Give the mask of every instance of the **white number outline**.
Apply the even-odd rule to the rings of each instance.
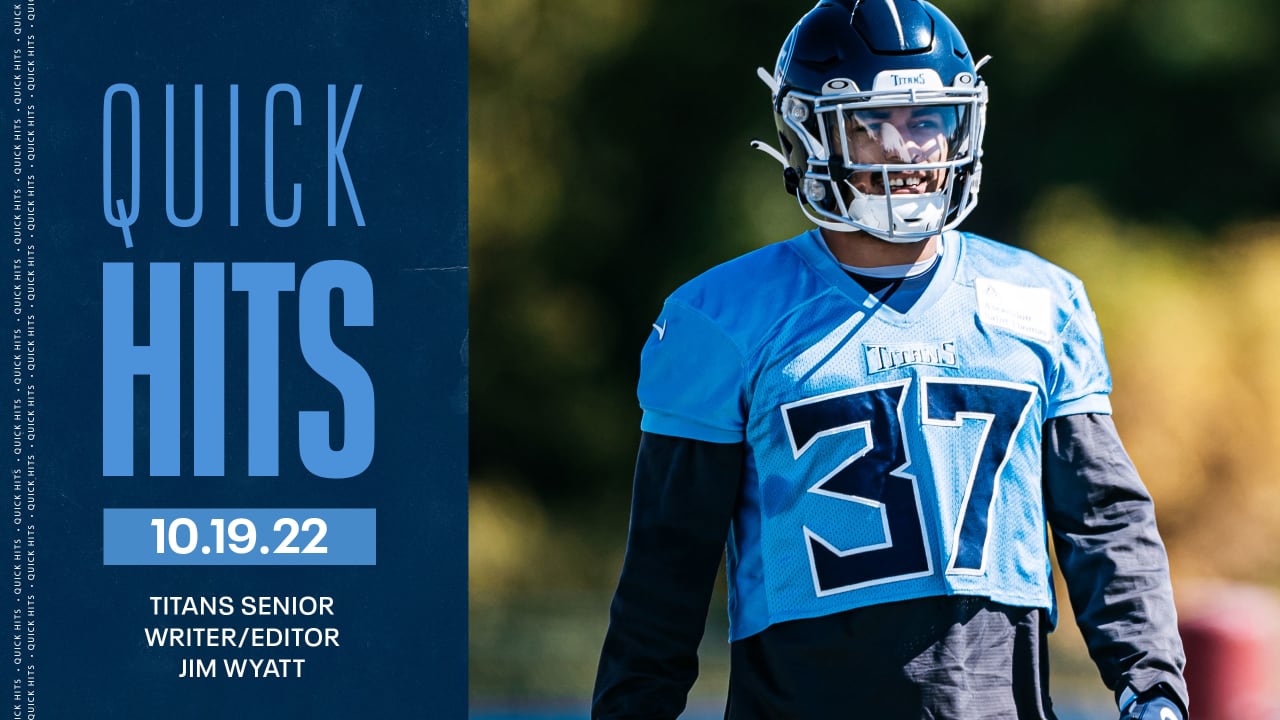
[[[798,459],[821,438],[856,430],[863,431],[864,441],[861,448],[808,488],[807,492],[859,503],[877,509],[881,519],[885,540],[881,543],[840,550],[806,526],[802,526],[811,575],[816,595],[820,598],[865,587],[930,576],[934,571],[932,554],[929,550],[929,540],[916,476],[905,471],[911,464],[910,449],[906,442],[903,409],[910,391],[911,379],[881,383],[830,393],[785,404],[781,407],[786,431],[794,459]],[[896,407],[896,412],[904,462],[889,472],[890,476],[910,481],[927,569],[921,571],[887,576],[871,580],[823,589],[819,577],[811,541],[816,541],[840,558],[893,547],[885,504],[872,499],[826,490],[822,486],[850,465],[858,461],[873,449],[873,435],[870,420],[857,422],[824,430],[816,434],[801,447],[797,446],[788,415],[790,409],[810,404],[829,401],[842,396],[870,393],[896,387],[902,388]]]
[[[945,572],[949,574],[970,575],[981,575],[985,573],[990,545],[990,527],[1002,476],[1037,394],[1037,388],[1027,384],[1004,381],[969,378],[934,377],[921,379],[920,416],[923,425],[928,425],[959,428],[968,420],[977,420],[983,422],[982,434],[973,455],[963,497],[951,537],[951,554]],[[983,538],[981,560],[978,568],[956,568],[955,564],[960,554],[960,539],[982,457],[995,416],[990,413],[967,411],[956,411],[954,421],[929,416],[928,393],[930,384],[975,385],[992,386],[1027,392],[1027,398],[1020,415],[1012,430],[1000,464],[995,469],[992,479],[991,500],[986,511],[986,526],[989,530]]]
[[[819,598],[871,586],[931,576],[934,572],[933,558],[916,476],[905,471],[912,465],[903,411],[912,381],[908,379],[867,385],[806,398],[781,405],[783,424],[793,456],[796,461],[820,439],[860,429],[864,442],[858,450],[808,488],[807,492],[878,508],[885,538],[884,542],[840,550],[805,525],[802,529],[815,593]],[[874,449],[870,420],[829,428],[816,433],[801,446],[797,446],[788,411],[793,408],[851,395],[875,392],[894,387],[902,387],[896,410],[904,462],[888,474],[910,481],[927,563],[927,570],[884,577],[823,590],[819,579],[811,541],[817,541],[839,558],[894,546],[884,504],[864,497],[830,491],[821,486]],[[976,378],[921,377],[919,397],[921,425],[961,427],[966,420],[979,420],[985,424],[971,462],[963,498],[951,537],[951,554],[945,574],[980,575],[986,572],[990,532],[984,536],[979,569],[954,568],[959,554],[959,542],[970,499],[994,417],[991,413],[957,411],[953,420],[930,417],[928,410],[928,387],[930,383],[994,386],[1027,392],[1027,397],[992,480],[992,499],[987,509],[986,525],[989,530],[1001,478],[1038,393],[1037,388],[1028,384]]]

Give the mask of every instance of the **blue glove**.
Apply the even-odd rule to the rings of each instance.
[[[1120,720],[1186,720],[1178,704],[1158,690],[1152,690],[1140,696],[1128,691],[1122,697]]]

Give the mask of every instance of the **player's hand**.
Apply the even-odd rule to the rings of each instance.
[[[1131,700],[1121,712],[1120,720],[1185,720],[1182,712],[1174,701],[1157,691]]]

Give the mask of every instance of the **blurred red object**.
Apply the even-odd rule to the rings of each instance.
[[[1277,647],[1280,643],[1280,599],[1271,591],[1253,586],[1221,583],[1198,583],[1178,593],[1180,620],[1179,625],[1187,655],[1186,678],[1191,701],[1190,714],[1196,720],[1280,720],[1280,698],[1277,681],[1280,677]]]

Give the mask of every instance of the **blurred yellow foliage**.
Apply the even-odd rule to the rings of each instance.
[[[1161,525],[1177,577],[1220,577],[1276,583],[1280,578],[1280,558],[1270,550],[1280,538],[1280,342],[1280,225],[1260,224],[1228,230],[1219,238],[1204,238],[1177,228],[1161,228],[1119,221],[1083,190],[1065,189],[1050,194],[1029,216],[1025,236],[1028,246],[1084,279],[1104,334],[1113,374],[1115,419],[1132,457],[1155,497]]]
[[[622,545],[626,530],[625,507],[593,514],[606,518],[610,545],[602,548],[591,535],[601,517],[587,517],[574,513],[554,513],[521,485],[492,478],[472,478],[469,494],[469,590],[472,596],[499,602],[509,599],[524,601],[535,595],[582,592],[603,593],[611,591],[622,561]]]
[[[547,551],[549,521],[541,505],[525,491],[505,483],[473,483],[469,492],[469,560],[470,592],[474,595],[501,594],[536,579],[529,572],[537,565],[536,558]]]

